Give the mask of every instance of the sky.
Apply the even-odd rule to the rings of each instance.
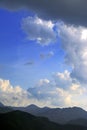
[[[67,1],[59,0],[36,0],[38,1],[30,0],[1,0],[0,3],[0,102],[6,105],[15,106],[26,106],[31,104],[35,104],[41,107],[47,106],[50,107],[71,107],[76,106],[81,107],[87,110],[87,100],[86,102],[87,96],[87,7],[86,9],[87,2],[84,0],[65,0]]]

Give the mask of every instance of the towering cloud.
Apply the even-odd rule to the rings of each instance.
[[[41,79],[38,83],[37,85],[32,88],[29,88],[28,90],[33,96],[33,98],[35,98],[39,100],[39,102],[43,102],[43,104],[48,106],[55,107],[55,106],[59,107],[63,107],[74,106],[74,105],[76,106],[80,106],[86,108],[86,102],[84,98],[85,97],[86,99],[87,90],[84,85],[82,88],[81,84],[76,81],[77,82],[73,82],[73,80],[70,76],[70,74],[67,70],[62,73],[61,73],[58,72],[54,74],[52,81],[47,79]]]
[[[58,33],[62,41],[62,47],[64,50],[66,54],[65,59],[65,63],[66,63],[72,67],[71,77],[78,80],[81,83],[87,83],[87,75],[86,77],[87,73],[87,28],[81,27],[83,26],[76,27],[72,25],[72,26],[64,24],[65,23],[58,23]]]

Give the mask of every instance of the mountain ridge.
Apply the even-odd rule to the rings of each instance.
[[[16,108],[15,109],[15,110],[19,109],[19,110],[27,112],[32,114],[36,116],[41,116],[46,117],[51,121],[55,122],[56,123],[65,124],[71,120],[72,120],[80,118],[84,118],[85,119],[86,118],[87,120],[87,111],[86,111],[83,109],[79,107],[74,106],[76,107],[62,108],[53,108],[45,107],[41,108],[35,105],[30,105],[26,107]]]
[[[86,111],[83,109],[79,107],[73,106],[75,107],[63,108],[54,108],[44,107],[42,108],[37,106],[33,104],[30,104],[32,105],[28,105],[27,107],[9,107],[3,106],[5,107],[0,107],[0,112],[2,113],[6,113],[6,112],[18,110],[29,113],[33,115],[39,117],[37,116],[41,117],[45,117],[49,119],[50,121],[61,124],[66,124],[71,122],[69,121],[73,121],[74,123],[74,120],[83,119],[84,119],[84,122],[87,118],[87,111]]]

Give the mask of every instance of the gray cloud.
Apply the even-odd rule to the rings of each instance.
[[[53,56],[54,56],[54,52],[52,51],[47,52],[49,53],[41,53],[40,56],[41,59],[49,58]]]
[[[60,19],[70,23],[72,23],[86,25],[87,25],[87,1],[85,0],[64,0],[66,1],[62,0],[36,0],[38,1],[32,0],[1,0],[0,2],[0,6],[3,8],[7,8],[12,10],[16,9],[25,8],[33,11],[38,14],[38,16],[46,18],[56,19]]]

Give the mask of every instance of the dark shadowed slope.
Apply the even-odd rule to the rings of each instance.
[[[4,113],[8,112],[13,111],[13,108],[5,106],[5,105],[0,102],[0,113]]]
[[[65,126],[59,125],[49,121],[48,119],[39,117],[32,116],[32,115],[25,112],[17,111],[13,111],[15,112],[3,113],[5,114],[0,114],[0,129],[4,130],[8,129],[9,130],[87,130],[87,127],[80,126],[68,125],[63,125]]]
[[[78,119],[72,120],[67,123],[69,124],[73,124],[71,125],[75,124],[74,125],[86,126],[87,128],[87,119],[84,119],[80,118]]]

